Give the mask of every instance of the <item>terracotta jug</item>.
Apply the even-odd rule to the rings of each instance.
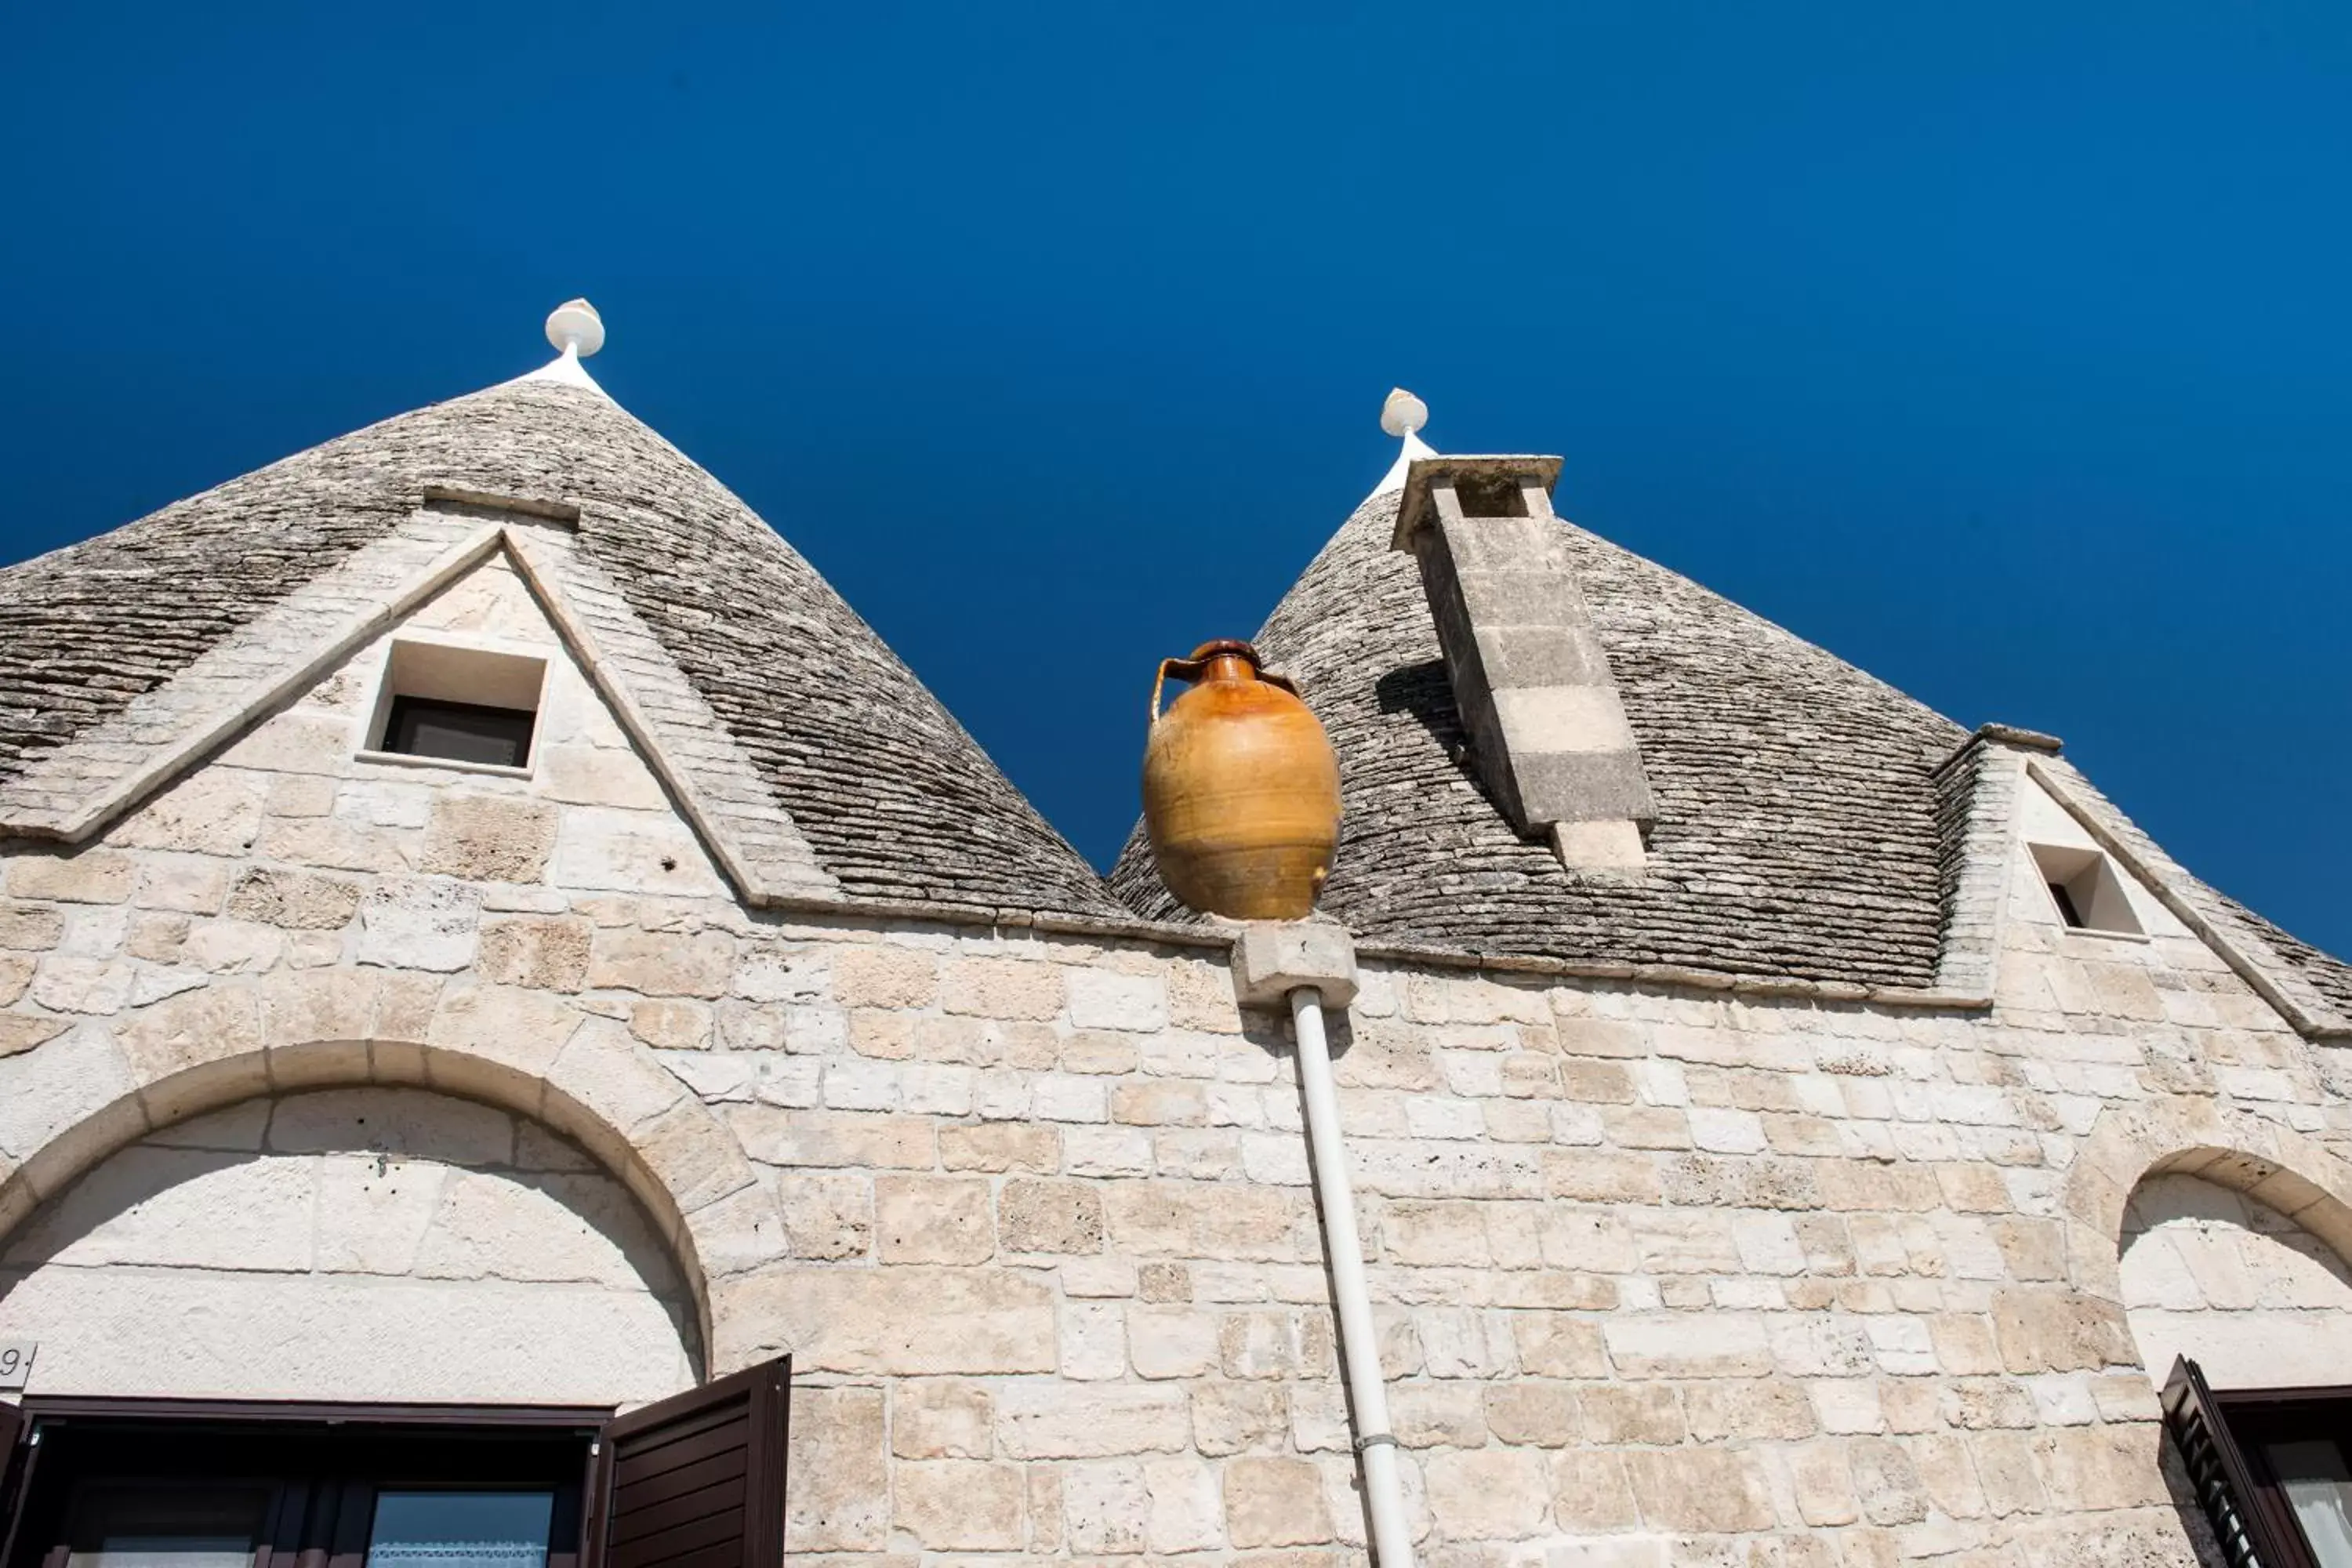
[[[1292,920],[1310,914],[1330,868],[1340,816],[1339,778],[1325,731],[1287,679],[1262,672],[1256,649],[1244,641],[1219,640],[1202,644],[1188,659],[1163,659],[1154,684],[1143,780],[1145,823],[1160,873],[1171,893],[1194,910],[1244,920]],[[1161,714],[1164,680],[1171,675],[1196,683]]]

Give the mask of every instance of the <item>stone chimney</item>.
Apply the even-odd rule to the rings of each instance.
[[[1410,463],[1392,543],[1417,558],[1458,710],[1471,737],[1474,765],[1489,791],[1521,835],[1548,838],[1568,868],[1599,875],[1638,876],[1644,862],[1644,834],[1656,816],[1654,801],[1615,685],[1573,571],[1549,497],[1561,466],[1556,456],[1423,457]]]

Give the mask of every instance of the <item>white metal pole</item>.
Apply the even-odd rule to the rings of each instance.
[[[1373,1550],[1379,1568],[1412,1568],[1413,1557],[1373,1327],[1351,1188],[1341,1138],[1320,994],[1314,986],[1301,986],[1289,992],[1306,1121],[1332,1277],[1345,1369],[1357,1430],[1355,1444],[1370,1513]]]

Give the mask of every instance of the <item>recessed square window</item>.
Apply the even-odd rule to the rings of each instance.
[[[2035,844],[2031,850],[2053,906],[2062,923],[2071,929],[2134,936],[2144,933],[2123,881],[2110,858],[2099,850]]]
[[[382,748],[386,752],[520,768],[527,766],[536,715],[530,711],[395,695],[391,705]]]
[[[469,765],[522,770],[529,767],[546,669],[544,658],[448,644],[399,640],[392,647],[370,736],[376,755],[426,759]]]

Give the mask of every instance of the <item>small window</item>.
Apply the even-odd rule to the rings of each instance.
[[[404,639],[394,642],[388,657],[370,749],[376,756],[426,759],[473,766],[520,770],[529,768],[547,664],[543,658],[480,648]]]
[[[2144,934],[2123,881],[2109,858],[2098,850],[2034,844],[2031,850],[2060,922],[2071,929],[2130,936]]]
[[[382,749],[385,752],[518,768],[527,767],[536,715],[529,711],[396,695],[392,703]]]

